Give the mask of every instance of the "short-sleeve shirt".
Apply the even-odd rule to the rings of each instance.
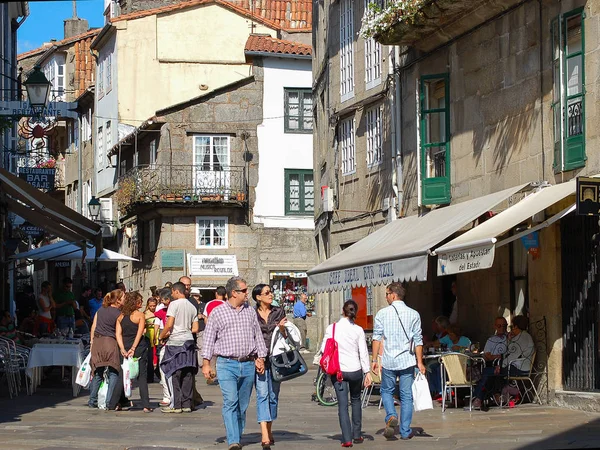
[[[452,347],[457,346],[464,348],[469,348],[471,344],[471,341],[465,336],[461,336],[459,339],[458,343],[453,343],[449,336],[450,335],[447,335],[440,339],[440,344],[442,344],[446,345],[448,349],[452,349]]]
[[[501,334],[499,335],[495,335],[490,337],[487,341],[484,348],[484,353],[490,352],[493,355],[504,355],[507,350],[507,334]]]
[[[167,311],[167,317],[175,317],[173,328],[167,342],[167,346],[182,346],[185,342],[194,339],[191,330],[193,323],[198,321],[197,313],[197,308],[192,305],[187,299],[183,298],[171,302]]]
[[[69,301],[74,301],[75,299],[73,292],[64,290],[58,292],[54,295],[54,299],[55,303],[60,304]],[[58,317],[70,317],[74,316],[74,309],[71,304],[58,308],[56,313]]]

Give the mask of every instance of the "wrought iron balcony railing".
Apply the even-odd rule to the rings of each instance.
[[[204,202],[208,201],[246,203],[248,191],[246,167],[220,167],[212,170],[204,165],[177,166],[173,165],[154,165],[138,166],[127,172],[119,178],[118,188],[116,198],[120,210],[126,210],[136,203],[141,202]]]

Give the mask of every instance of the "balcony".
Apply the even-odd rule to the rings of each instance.
[[[155,165],[138,166],[127,172],[119,179],[116,200],[119,209],[123,214],[128,212],[138,203],[154,203],[173,202],[191,204],[211,203],[230,204],[234,206],[242,206],[246,204],[248,196],[248,185],[246,167],[222,167],[217,170],[207,170],[206,166],[198,165],[177,166],[173,165]]]

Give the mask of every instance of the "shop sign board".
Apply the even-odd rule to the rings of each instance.
[[[184,250],[161,250],[161,265],[162,269],[184,269]]]
[[[189,271],[190,275],[195,276],[222,277],[230,277],[238,275],[237,255],[189,255]]]
[[[19,177],[37,189],[48,190],[54,189],[56,168],[37,168],[23,167],[19,169]]]
[[[71,261],[67,261],[69,260],[65,261],[55,261],[55,265],[54,263],[55,268],[70,268],[71,266]]]
[[[495,251],[495,245],[491,244],[485,246],[475,247],[447,252],[448,253],[438,253],[438,268],[437,273],[439,276],[463,273],[492,267],[494,261]]]
[[[26,234],[33,237],[38,237],[44,234],[44,229],[40,227],[33,225],[28,222],[24,222],[19,228]]]
[[[600,178],[577,177],[577,200],[576,202],[578,215],[600,216]]]

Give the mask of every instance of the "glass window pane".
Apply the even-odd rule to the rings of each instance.
[[[225,220],[213,220],[213,246],[225,246],[225,239],[226,227]]]
[[[210,245],[210,222],[205,220],[199,220],[198,223],[198,237],[199,245],[205,246],[206,245]]]
[[[205,170],[208,170],[210,163],[210,138],[206,136],[195,136],[195,164],[201,166],[205,165],[207,166],[202,168]]]
[[[574,53],[582,51],[582,29],[581,24],[582,19],[581,15],[577,15],[568,19],[566,24],[567,42],[567,55],[570,55]]]
[[[567,59],[567,96],[577,95],[582,93],[582,54],[574,57]]]
[[[228,156],[228,137],[214,137],[213,140],[214,155],[213,156],[213,170],[217,171],[222,170],[229,165]]]
[[[432,143],[441,143],[446,141],[446,128],[445,115],[444,111],[439,113],[427,113],[425,116],[426,128],[423,136],[425,144]]]
[[[296,212],[300,210],[300,178],[299,174],[289,174],[289,210],[292,211],[296,211]]]
[[[312,174],[304,174],[304,209],[306,212],[310,212],[314,211],[314,183]]]
[[[552,24],[552,31],[553,53],[553,60],[558,60],[560,57],[561,47],[559,27],[559,22],[558,20],[554,20]]]
[[[427,110],[432,109],[445,108],[445,79],[440,79],[438,80],[430,80],[425,83],[425,97],[424,108]]]
[[[429,178],[442,177],[446,176],[446,149],[444,145],[439,147],[433,147],[426,149],[426,162],[425,160],[426,168],[426,177]]]
[[[554,124],[554,142],[556,143],[560,142],[561,138],[562,113],[562,108],[560,104],[556,104],[553,108]]]
[[[567,137],[577,136],[583,134],[583,119],[582,98],[576,98],[567,101]]]
[[[312,93],[304,93],[303,100],[303,130],[312,130],[312,120],[313,122],[312,113]]]
[[[560,79],[560,75],[561,69],[559,60],[556,60],[553,64],[553,82],[554,80],[553,89],[553,102],[555,103],[560,101],[561,91]]]

